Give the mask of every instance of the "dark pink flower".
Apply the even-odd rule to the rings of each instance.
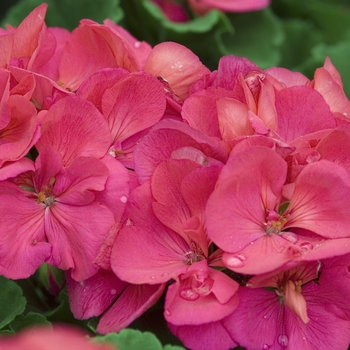
[[[314,350],[329,348],[347,349],[350,337],[349,319],[347,315],[349,308],[348,302],[343,298],[348,292],[348,286],[343,279],[343,265],[338,262],[344,257],[335,258],[337,264],[333,264],[333,259],[329,259],[320,270],[321,262],[302,263],[289,270],[279,270],[266,275],[257,276],[252,278],[247,285],[251,287],[241,287],[239,291],[240,303],[237,309],[228,317],[223,320],[223,324],[232,337],[242,346],[248,349],[284,349],[288,348]]]

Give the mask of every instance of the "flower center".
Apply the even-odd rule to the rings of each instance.
[[[266,234],[269,235],[273,233],[277,234],[281,234],[281,232],[288,219],[288,215],[279,214],[274,210],[269,210],[268,209],[267,214],[266,222],[264,223],[265,229]]]
[[[52,193],[54,184],[55,182],[55,178],[51,178],[49,182],[49,185],[44,185],[42,189],[37,195],[37,203],[41,203],[45,204],[46,208],[48,206],[50,206],[54,203],[55,199]]]
[[[191,245],[191,250],[187,251],[184,255],[186,260],[186,265],[192,265],[193,263],[201,261],[205,259],[205,257],[203,251],[193,242],[191,242],[190,247]]]

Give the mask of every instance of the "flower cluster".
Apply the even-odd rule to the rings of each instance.
[[[350,341],[350,302],[343,297],[350,293],[350,218],[347,207],[350,196],[350,103],[344,93],[340,76],[328,58],[312,79],[279,67],[262,70],[248,59],[230,56],[221,58],[217,71],[210,72],[188,48],[172,42],[164,42],[154,47],[138,41],[122,28],[108,20],[102,24],[86,19],[71,33],[63,29],[47,27],[44,21],[47,5],[43,4],[30,13],[16,29],[9,26],[0,32],[0,273],[10,279],[28,278],[44,262],[65,271],[71,309],[76,318],[85,319],[100,315],[97,331],[104,334],[121,330],[156,303],[165,293],[164,316],[171,330],[190,349],[225,350],[239,345],[251,349],[346,349]]]

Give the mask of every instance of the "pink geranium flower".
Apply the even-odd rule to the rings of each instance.
[[[346,253],[350,247],[349,230],[350,220],[347,214],[347,199],[350,194],[350,174],[343,167],[325,160],[310,164],[304,167],[293,184],[286,184],[287,164],[273,149],[258,146],[247,148],[232,154],[227,163],[223,168],[214,191],[210,197],[206,209],[206,223],[209,237],[226,252],[223,257],[224,264],[232,270],[248,274],[258,274],[273,270],[293,260],[312,260]],[[255,263],[259,258],[259,264]]]
[[[348,284],[344,283],[348,278],[348,256],[325,260],[324,265],[317,261],[300,264],[289,270],[280,270],[254,277],[248,282],[247,287],[241,287],[239,291],[240,303],[237,309],[228,317],[223,320],[225,327],[233,338],[242,346],[248,349],[283,349],[287,348],[314,350],[331,348],[344,350],[348,348],[350,333],[348,313],[349,304],[343,297],[348,294]]]
[[[1,239],[0,237],[1,274],[11,279],[25,278],[33,274],[43,261],[64,270],[71,269],[73,278],[79,281],[90,277],[97,272],[98,268],[93,262],[104,239],[114,222],[113,212],[96,200],[96,193],[104,190],[108,174],[108,168],[100,161],[90,157],[77,157],[64,167],[61,155],[51,147],[47,145],[40,153],[31,172],[0,183],[0,214],[2,218],[0,225]]]

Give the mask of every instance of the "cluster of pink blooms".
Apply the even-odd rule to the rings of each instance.
[[[64,29],[46,27],[44,20],[47,5],[37,7],[17,28],[8,27],[0,32],[0,273],[11,279],[28,278],[44,262],[66,271],[67,285],[72,312],[79,320],[101,315],[97,329],[99,333],[118,332],[153,306],[165,292],[164,316],[170,329],[189,349],[224,350],[240,345],[248,349],[347,349],[350,339],[350,214],[350,103],[343,91],[341,78],[329,59],[315,71],[313,80],[282,68],[261,69],[247,59],[230,56],[221,58],[217,71],[210,72],[188,48],[166,41],[152,48],[146,42],[139,42],[123,29],[107,19],[103,25],[86,19],[71,33]],[[34,161],[26,154],[32,154],[38,152]]]
[[[260,10],[268,6],[271,0],[188,0],[188,4],[193,11],[197,14],[202,15],[213,9],[216,9],[228,12],[243,12]],[[158,6],[162,10],[169,20],[176,22],[184,22],[188,20],[188,17],[185,10],[183,6],[175,0],[150,0]]]

